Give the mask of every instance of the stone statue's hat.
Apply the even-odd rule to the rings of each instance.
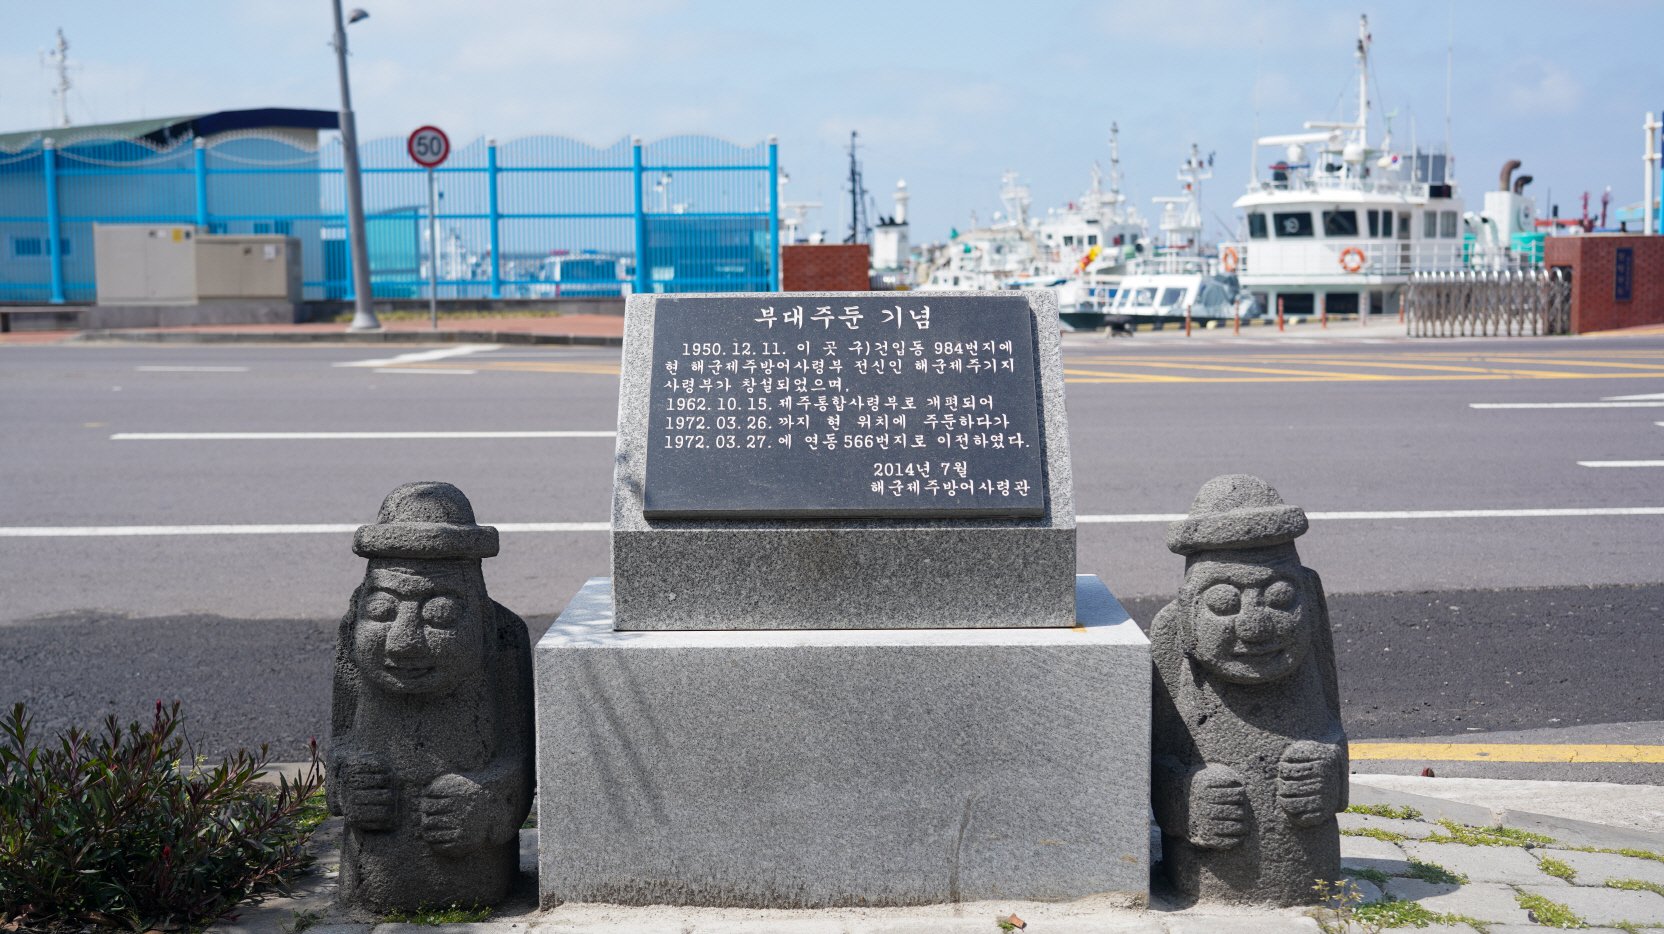
[[[1261,548],[1290,542],[1307,531],[1308,521],[1302,508],[1285,504],[1275,489],[1257,477],[1243,474],[1217,476],[1203,485],[1193,502],[1188,517],[1169,525],[1166,544],[1175,554],[1188,555],[1202,551],[1237,548]]]
[[[458,488],[449,483],[426,481],[401,485],[388,494],[381,507],[376,524],[361,526],[354,535],[354,553],[367,558],[483,558],[495,556],[500,551],[497,528],[477,525],[470,502]]]

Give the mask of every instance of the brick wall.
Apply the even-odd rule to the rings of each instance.
[[[1664,236],[1653,236],[1618,234],[1550,237],[1545,240],[1545,265],[1570,267],[1572,272],[1571,329],[1574,334],[1664,323]],[[1617,255],[1620,249],[1631,249],[1630,297],[1626,302],[1616,299]]]
[[[782,246],[782,290],[786,292],[829,291],[864,291],[870,289],[869,270],[869,246],[865,244],[797,244]]]

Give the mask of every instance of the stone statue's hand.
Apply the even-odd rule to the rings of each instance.
[[[436,853],[453,855],[477,849],[486,842],[492,816],[484,805],[489,795],[486,789],[472,779],[455,773],[441,775],[430,783],[421,796],[421,836]]]
[[[1189,841],[1196,846],[1207,849],[1226,849],[1236,846],[1247,833],[1250,814],[1245,783],[1241,775],[1233,768],[1216,764],[1209,764],[1191,776],[1189,786]]]
[[[335,775],[342,789],[339,795],[343,815],[347,823],[361,830],[383,831],[392,829],[394,822],[395,791],[391,771],[377,758],[364,752],[343,755],[338,761]]]
[[[1289,816],[1291,823],[1298,827],[1310,827],[1322,823],[1336,812],[1339,803],[1338,746],[1310,740],[1298,740],[1286,748],[1278,764],[1276,793],[1279,804]]]

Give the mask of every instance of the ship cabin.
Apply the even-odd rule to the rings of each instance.
[[[1447,154],[1421,151],[1408,160],[1373,149],[1366,152],[1355,143],[1339,144],[1332,135],[1299,134],[1258,139],[1260,145],[1285,144],[1288,158],[1271,164],[1267,178],[1256,179],[1234,206],[1244,213],[1247,240],[1220,245],[1221,268],[1237,275],[1242,289],[1253,297],[1256,312],[1293,316],[1398,314],[1402,291],[1413,272],[1463,269],[1465,225]],[[1325,144],[1308,160],[1303,145],[1320,140]]]

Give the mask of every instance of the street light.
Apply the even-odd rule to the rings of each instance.
[[[347,65],[347,46],[341,0],[332,0],[334,21],[333,47],[336,52],[341,99],[341,107],[339,120],[343,151],[343,167],[348,213],[348,233],[354,290],[355,312],[349,331],[379,330],[381,326],[372,308],[372,287],[362,192],[355,121],[351,104]],[[365,10],[354,8],[344,22],[355,23],[370,16]]]

